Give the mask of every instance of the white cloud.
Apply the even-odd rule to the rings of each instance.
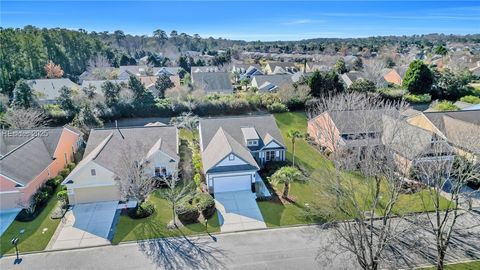
[[[285,25],[294,25],[309,24],[318,23],[322,23],[326,22],[325,20],[321,20],[305,19],[296,19],[298,20],[293,20],[282,23]]]

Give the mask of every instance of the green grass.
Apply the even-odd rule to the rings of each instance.
[[[327,216],[311,209],[335,209],[331,200],[324,192],[329,178],[334,175],[334,168],[333,163],[320,153],[319,151],[303,140],[298,140],[295,145],[296,151],[296,162],[308,172],[310,176],[307,182],[303,183],[292,183],[290,191],[290,195],[296,199],[295,203],[287,204],[282,204],[277,201],[264,201],[258,202],[259,207],[266,223],[268,227],[315,223],[321,222],[326,220]],[[291,148],[292,149],[291,141],[287,138],[286,134],[291,128],[306,132],[307,122],[305,113],[301,112],[288,112],[286,113],[275,114],[276,121],[280,129],[287,147],[287,157],[290,161],[292,158]],[[421,196],[427,197],[428,191],[425,190],[411,195],[401,194],[395,212],[401,214],[415,212],[422,212],[426,209],[433,210],[432,204],[426,206],[422,203]],[[349,177],[350,181],[360,197],[368,198],[369,194],[369,190],[362,175],[354,172],[343,172],[344,176]],[[349,217],[337,212],[330,212],[328,219],[333,218],[337,220],[345,219]],[[442,198],[442,206],[446,207],[448,201]],[[282,190],[282,185],[277,185],[276,190]]]
[[[190,224],[180,228],[180,229],[171,230],[167,228],[167,224],[172,220],[172,212],[169,202],[161,198],[159,192],[155,192],[150,195],[148,200],[155,205],[155,213],[148,217],[143,219],[133,219],[127,216],[121,216],[117,224],[116,229],[112,243],[117,244],[124,241],[140,240],[164,237],[188,235],[206,233],[205,226],[203,223]],[[208,220],[208,232],[219,232],[220,228],[217,213],[215,213],[213,217]]]
[[[475,270],[480,269],[480,261],[472,261],[474,262],[461,263],[457,263],[445,265],[445,269],[448,270]],[[421,268],[419,269],[426,270],[433,270],[437,268],[433,267],[427,267],[425,268]]]
[[[54,194],[40,214],[33,220],[29,222],[21,222],[16,220],[12,223],[1,237],[0,242],[0,254],[10,254],[16,252],[10,242],[12,238],[16,236],[21,229],[25,229],[24,234],[20,235],[18,247],[21,253],[22,252],[41,251],[45,249],[53,235],[60,222],[60,219],[51,219],[50,216],[58,202],[55,191]],[[43,232],[45,228],[48,229],[44,232]]]

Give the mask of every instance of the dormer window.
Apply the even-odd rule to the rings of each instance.
[[[258,140],[248,140],[247,143],[248,146],[258,146]]]

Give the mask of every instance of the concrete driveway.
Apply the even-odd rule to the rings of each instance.
[[[0,211],[0,235],[2,235],[7,229],[10,225],[15,219],[18,214],[21,210],[22,209],[10,209],[8,210],[4,210]]]
[[[221,232],[227,232],[248,230],[266,228],[266,225],[264,221],[255,199],[255,194],[248,190],[244,191],[226,192],[215,193],[216,207],[219,213],[219,220],[221,227]]]
[[[68,211],[64,218],[62,220],[47,248],[52,250],[59,249],[65,249],[81,247],[85,247],[110,244],[113,229],[112,226],[117,213],[118,201],[112,201],[108,202],[103,202],[74,205],[72,210]]]

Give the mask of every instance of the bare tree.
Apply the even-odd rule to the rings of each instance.
[[[171,205],[173,225],[177,228],[176,217],[176,208],[178,203],[188,195],[194,193],[194,189],[191,185],[187,185],[185,181],[180,180],[177,173],[173,173],[169,178],[165,178],[164,181],[168,188],[162,192],[162,197],[166,199]]]
[[[21,207],[23,209],[30,215],[34,213],[36,209],[36,203],[33,195],[28,198],[26,199],[19,199],[17,203],[17,205]]]
[[[424,228],[435,236],[436,260],[436,269],[444,269],[445,258],[452,243],[453,238],[460,230],[467,229],[459,227],[456,221],[464,214],[471,209],[470,201],[474,192],[479,192],[477,191],[470,192],[465,189],[467,182],[480,179],[480,164],[472,161],[468,158],[460,156],[454,157],[454,153],[452,148],[444,144],[438,143],[432,143],[432,148],[428,156],[428,162],[419,162],[412,168],[417,179],[430,187],[429,192],[422,195],[422,204],[433,206],[433,212],[426,212],[427,219]],[[456,134],[448,134],[451,141],[455,142],[460,139],[465,147],[469,148],[469,142],[479,148],[478,135],[479,129],[474,127],[466,128],[457,128],[452,132]],[[445,206],[444,197],[448,201]]]
[[[400,111],[405,110],[405,104],[389,103],[377,98],[355,93],[346,93],[321,99],[309,109],[310,117],[326,112],[333,116],[335,114],[343,120],[335,122],[335,126],[327,119],[316,119],[318,124],[316,131],[313,135],[315,140],[330,150],[335,169],[330,175],[324,178],[322,191],[331,204],[327,206],[323,205],[312,206],[323,216],[330,220],[335,221],[341,218],[351,220],[344,222],[338,222],[334,228],[335,235],[334,239],[335,243],[328,243],[324,250],[334,256],[347,252],[354,255],[359,265],[364,269],[377,269],[382,262],[395,262],[390,253],[385,250],[409,230],[409,226],[399,226],[401,219],[392,218],[399,215],[395,210],[401,190],[403,177],[400,173],[405,165],[398,162],[394,157],[394,152],[383,145],[388,143],[383,140],[382,132],[385,116],[390,119],[390,132],[395,135],[400,134],[398,130],[402,121]],[[355,177],[348,170],[358,170],[363,176],[361,180]],[[339,130],[351,130],[347,137],[339,134]]]
[[[385,61],[378,59],[379,60],[373,59],[368,59],[363,61],[363,71],[366,79],[371,81],[374,82],[377,87],[382,87],[386,84],[384,79],[383,78],[383,72],[386,67]]]
[[[194,133],[197,128],[198,128],[199,120],[200,120],[198,116],[190,112],[184,112],[179,116],[171,119],[170,124],[174,125],[178,128],[181,128],[186,129]]]
[[[128,144],[123,146],[121,150],[121,157],[117,165],[116,174],[115,178],[119,187],[120,193],[123,200],[133,199],[137,201],[139,207],[146,200],[148,196],[154,189],[155,181],[149,160],[147,160],[143,152],[138,149],[144,149],[141,142],[136,142],[135,146]]]
[[[44,113],[40,110],[30,108],[30,109],[17,108],[8,110],[1,121],[1,123],[6,125],[12,129],[26,129],[45,126],[48,123],[47,118]]]

